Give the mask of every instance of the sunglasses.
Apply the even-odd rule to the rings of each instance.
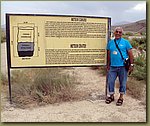
[[[121,31],[117,31],[115,32],[121,34],[123,32]]]

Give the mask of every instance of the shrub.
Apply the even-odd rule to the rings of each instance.
[[[67,74],[62,73],[62,69],[56,68],[52,68],[48,69],[35,69],[31,70],[31,69],[19,71],[19,70],[12,71],[12,77],[11,75],[12,85],[12,99],[15,104],[19,107],[24,107],[28,106],[32,104],[34,105],[38,104],[38,105],[66,101],[77,99],[77,93],[75,90],[74,86],[76,83],[76,81],[74,77],[70,76]]]
[[[132,47],[136,49],[138,48],[139,44],[139,43],[133,40],[131,42]]]
[[[146,44],[146,37],[142,37],[139,41],[140,46],[142,44]]]
[[[146,44],[141,44],[143,45],[138,46],[138,50],[141,52],[146,51]]]
[[[7,84],[8,86],[8,80],[6,76],[2,73],[1,74],[1,84],[6,86]]]
[[[134,48],[138,49],[139,47],[139,46],[143,48],[141,49],[146,51],[146,37],[142,37],[144,38],[134,38],[131,40],[131,44]]]
[[[135,62],[134,70],[132,74],[132,77],[136,78],[138,80],[142,80],[146,81],[146,58],[145,54],[142,54],[137,57],[135,59],[134,64]]]
[[[122,35],[123,38],[128,40],[128,36],[126,35]]]
[[[128,36],[133,36],[133,33],[132,32],[128,32],[124,34]]]
[[[98,72],[103,75],[105,76],[107,74],[106,67],[107,66],[100,66]]]
[[[1,36],[1,43],[6,42],[6,34],[2,29]]]
[[[145,99],[146,95],[146,88],[145,81],[137,81],[137,80],[133,78],[129,78],[128,83],[127,81],[128,88],[127,92],[128,90],[131,95],[132,96],[137,99],[141,100],[142,99],[145,105],[146,101],[146,97]]]

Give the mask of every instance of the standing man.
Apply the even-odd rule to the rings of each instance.
[[[110,96],[106,98],[106,103],[109,104],[113,101],[114,101],[115,88],[115,81],[117,77],[119,78],[120,88],[119,86],[119,91],[120,95],[116,103],[117,106],[121,106],[123,103],[123,96],[126,92],[126,87],[128,72],[132,72],[133,70],[133,58],[132,47],[129,41],[123,38],[122,39],[123,29],[120,27],[116,27],[114,31],[114,33],[115,39],[109,41],[107,45],[107,74],[108,72],[107,77],[108,81],[107,81],[109,93]],[[129,58],[131,64],[128,71],[126,70],[124,65],[124,61],[121,56],[121,55],[116,46],[117,43],[118,46],[122,54],[124,59]],[[115,40],[116,41],[116,45],[115,42]]]

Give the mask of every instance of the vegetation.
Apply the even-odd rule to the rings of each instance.
[[[146,37],[141,37],[143,38],[134,38],[130,41],[132,46],[138,51],[140,52],[137,57],[134,58],[134,63],[135,65],[134,70],[131,76],[132,77],[133,77],[137,80],[141,81],[141,80],[146,82],[146,52],[145,52],[146,50]],[[144,51],[145,53],[143,53]]]
[[[2,86],[4,86],[8,85],[8,81],[6,76],[5,75],[1,73],[1,82]]]
[[[132,95],[134,99],[135,98],[141,100],[142,100],[143,103],[141,104],[146,104],[146,86],[145,81],[139,81],[134,78],[129,78],[127,84],[127,91],[130,95],[131,93],[131,97]]]
[[[141,80],[145,81],[146,83],[146,58],[144,54],[142,54],[137,57],[135,59],[134,64],[135,62],[134,70],[131,76],[140,81]]]
[[[130,41],[132,46],[134,46],[132,47],[140,50],[145,50],[146,52],[146,37],[142,37],[144,38],[134,38]]]
[[[1,43],[6,42],[6,32],[5,31],[1,29]]]
[[[34,69],[18,70],[14,70],[13,69],[11,78],[12,86],[12,99],[13,103],[15,103],[17,107],[21,107],[22,108],[33,105],[42,105],[60,102],[65,101],[76,100],[80,98],[77,91],[76,91],[74,87],[76,83],[77,83],[75,78],[74,77],[64,73],[61,72],[64,71],[60,68],[51,68],[47,69]],[[5,79],[5,77],[1,77],[3,78],[4,81]]]
[[[132,32],[128,32],[124,34],[127,36],[133,36],[133,33]]]
[[[124,34],[121,36],[125,39],[128,39],[128,36]]]

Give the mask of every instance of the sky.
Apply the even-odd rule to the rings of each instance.
[[[10,13],[19,14],[17,13],[24,14],[35,14],[64,15],[91,16],[106,17],[110,17],[112,25],[114,25],[121,22],[135,22],[139,20],[146,19],[146,1],[1,1],[1,25],[7,24],[5,22],[5,15],[6,13]]]

